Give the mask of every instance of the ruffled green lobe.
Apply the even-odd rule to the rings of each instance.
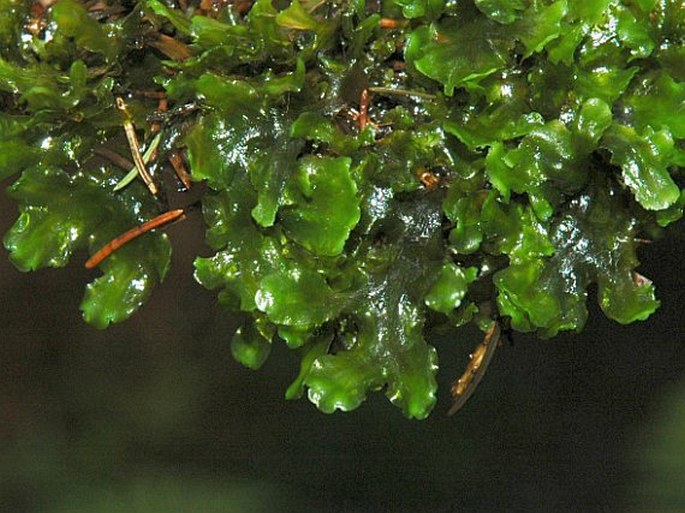
[[[21,215],[5,236],[4,243],[13,262],[20,269],[25,271],[66,265],[74,253],[89,246],[93,251],[141,221],[130,215],[131,208],[141,209],[141,202],[149,207],[149,201],[140,188],[117,199],[111,197],[105,188],[112,183],[102,174],[70,176],[59,168],[39,166],[26,170],[10,189],[10,194],[20,205]],[[81,307],[86,321],[99,328],[105,328],[111,323],[125,320],[142,306],[156,285],[164,278],[169,264],[171,248],[166,237],[162,234],[150,233],[126,245],[99,265],[105,274],[88,285]]]

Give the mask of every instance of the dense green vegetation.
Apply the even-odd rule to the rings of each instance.
[[[495,322],[550,338],[562,330],[581,330],[586,322],[588,288],[592,287],[605,314],[623,324],[647,318],[658,306],[652,283],[637,272],[637,246],[683,216],[682,169],[685,164],[685,6],[679,1],[483,0],[291,1],[177,2],[157,0],[92,2],[60,0],[48,9],[24,0],[0,0],[0,178],[18,175],[8,192],[20,207],[19,217],[3,241],[19,270],[64,266],[84,248],[93,253],[122,233],[170,209],[168,194],[177,187],[169,159],[184,154],[201,201],[212,257],[197,257],[195,275],[200,284],[218,291],[219,301],[245,321],[231,342],[235,358],[256,369],[267,359],[272,343],[284,343],[301,354],[301,369],[285,396],[296,398],[304,393],[324,412],[356,408],[371,390],[382,390],[408,417],[425,418],[435,405],[437,354],[424,338],[425,326],[478,324],[484,331]],[[81,307],[86,321],[100,328],[127,318],[144,303],[170,266],[171,244],[159,229],[135,239],[98,264],[103,274],[89,284]],[[160,191],[155,197],[141,179],[130,179],[130,130],[135,127],[145,163]]]

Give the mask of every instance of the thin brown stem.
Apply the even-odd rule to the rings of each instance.
[[[140,225],[133,228],[113,239],[94,254],[86,261],[85,266],[88,269],[94,268],[111,255],[129,242],[149,231],[159,228],[184,217],[185,212],[182,208],[166,212]]]
[[[358,118],[359,131],[363,131],[365,129],[369,121],[368,112],[370,100],[369,89],[362,89],[360,100],[360,108]]]
[[[151,91],[139,90],[130,91],[133,96],[138,96],[149,99],[155,99],[159,100],[163,99],[167,97],[166,92],[162,91]]]
[[[369,91],[377,94],[388,95],[394,95],[411,96],[434,100],[437,98],[436,96],[431,94],[413,90],[401,89],[397,89],[385,87],[377,87],[369,87]]]
[[[94,153],[105,158],[109,160],[116,165],[124,169],[130,169],[135,166],[130,160],[122,156],[114,151],[104,147],[94,149]]]
[[[186,168],[183,158],[179,152],[174,152],[169,156],[169,160],[177,176],[187,191],[192,187],[190,176]]]
[[[182,61],[187,59],[193,55],[189,47],[174,38],[164,34],[159,34],[157,40],[149,42],[149,45],[163,53],[174,61]]]
[[[140,146],[133,123],[124,101],[121,97],[116,97],[116,106],[125,114],[124,124],[124,128],[126,136],[136,168],[144,182],[152,194],[156,196],[159,191],[151,176],[145,167],[140,150]]]
[[[458,411],[466,402],[471,396],[482,379],[494,355],[496,349],[499,343],[501,333],[501,329],[497,321],[493,321],[486,333],[483,341],[476,349],[471,356],[468,364],[463,374],[459,379],[452,387],[451,391],[454,401],[453,405],[448,412],[448,415],[452,415]]]

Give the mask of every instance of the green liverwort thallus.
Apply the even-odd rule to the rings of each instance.
[[[122,134],[155,151],[133,157],[157,186],[174,188],[170,156],[184,155],[194,182],[205,182],[201,202],[211,256],[196,258],[194,275],[199,283],[218,292],[219,302],[245,320],[231,343],[235,358],[254,369],[265,361],[273,343],[284,343],[301,356],[301,367],[286,397],[308,396],[323,412],[356,409],[371,391],[382,391],[407,417],[426,418],[436,404],[438,355],[424,337],[428,326],[475,324],[488,334],[461,381],[467,387],[481,378],[501,326],[551,337],[564,330],[581,330],[586,322],[588,287],[595,287],[601,309],[622,324],[647,318],[658,306],[651,281],[636,273],[638,239],[651,236],[683,216],[682,170],[685,165],[685,7],[682,2],[646,0],[464,0],[312,1],[224,3],[207,12],[191,1],[185,11],[169,0],[111,1],[105,11],[78,0],[61,0],[46,9],[23,0],[0,0],[0,177],[15,180],[8,190],[21,212],[3,242],[19,270],[66,266],[74,253],[94,252],[122,234],[182,205],[168,205],[164,189],[154,198],[141,180],[117,187],[130,170],[131,150]],[[97,264],[101,273],[88,287],[81,307],[86,321],[100,328],[127,319],[144,303],[169,268],[171,244],[158,229],[134,239]],[[448,350],[469,352],[479,340],[466,340]],[[165,98],[169,110],[158,111],[158,98]]]

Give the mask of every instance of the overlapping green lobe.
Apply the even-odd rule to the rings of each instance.
[[[302,245],[316,255],[327,256],[335,256],[341,253],[351,230],[355,227],[360,218],[359,201],[356,184],[351,175],[349,158],[341,157],[335,159],[327,158],[309,158],[300,160],[296,171],[286,186],[286,205],[281,210],[281,222],[287,236]]]
[[[445,0],[394,0],[394,3],[402,7],[402,11],[405,17],[412,19],[413,18],[426,18],[430,20],[437,19],[444,10]]]
[[[525,0],[475,0],[474,3],[481,12],[493,20],[503,24],[508,24],[514,22],[521,15],[521,11],[526,9],[528,2]]]
[[[20,205],[21,213],[16,223],[5,236],[4,242],[12,260],[19,269],[26,271],[49,267],[62,267],[68,263],[74,252],[89,246],[96,251],[111,238],[131,227],[138,221],[130,212],[142,208],[141,197],[149,204],[143,193],[123,195],[113,199],[106,190],[113,183],[104,173],[92,174],[78,174],[72,177],[59,168],[36,166],[25,171],[8,192]],[[163,279],[169,264],[171,248],[165,234],[155,234],[127,245],[101,265],[104,275],[94,280],[87,288],[81,307],[86,321],[100,328],[105,328],[112,322],[119,322],[129,317],[146,301],[155,285]]]
[[[52,18],[63,35],[73,38],[77,45],[89,51],[102,54],[106,60],[112,60],[118,52],[118,39],[116,35],[119,28],[117,24],[102,25],[90,17],[85,7],[75,0],[59,0],[52,9]]]
[[[463,21],[459,18],[450,18],[443,22],[420,26],[409,34],[405,54],[408,63],[421,73],[443,84],[445,94],[452,96],[456,87],[462,87],[488,76],[505,67],[508,52],[511,48],[512,41],[503,38],[499,25],[482,17],[475,17]]]
[[[347,410],[357,407],[366,396],[367,391],[385,387],[386,396],[410,417],[424,418],[429,414],[435,403],[437,356],[434,348],[428,346],[423,338],[424,315],[419,301],[426,293],[442,267],[439,238],[440,228],[440,215],[428,197],[412,203],[387,200],[372,227],[391,223],[396,226],[384,226],[392,235],[383,248],[365,244],[356,251],[353,270],[360,274],[363,285],[358,296],[351,298],[342,311],[353,318],[358,331],[349,334],[346,351],[320,357],[315,360],[303,383],[309,387],[309,397],[322,411]],[[434,291],[434,296],[444,295],[443,291]]]
[[[646,128],[645,134],[641,136],[632,128],[624,125],[614,124],[603,139],[603,146],[609,149],[612,153],[612,162],[622,168],[623,183],[633,191],[637,201],[647,210],[663,210],[674,204],[680,196],[680,191],[667,169],[674,151],[673,138],[668,130],[663,130],[656,132],[650,127]]]
[[[20,217],[4,239],[12,260],[21,270],[63,266],[82,249],[94,251],[119,234],[168,208],[136,182],[118,193],[112,188],[127,171],[99,162],[102,149],[129,155],[115,96],[124,97],[144,147],[151,138],[153,120],[163,122],[155,178],[161,181],[162,163],[171,152],[186,152],[192,179],[207,185],[201,201],[212,255],[196,258],[195,277],[204,287],[217,290],[220,303],[244,318],[230,345],[235,359],[256,370],[264,363],[274,343],[284,343],[302,357],[299,372],[285,395],[293,399],[305,393],[324,412],[355,409],[372,391],[381,391],[409,417],[424,419],[435,405],[437,353],[423,338],[429,321],[486,326],[494,319],[550,338],[562,330],[581,330],[587,319],[587,290],[596,285],[598,301],[605,314],[623,324],[647,318],[658,306],[652,283],[637,272],[636,239],[678,220],[683,214],[682,168],[685,164],[684,69],[685,8],[680,2],[547,0],[394,0],[382,3],[255,0],[244,14],[231,3],[212,13],[182,9],[167,0],[146,0],[100,19],[77,0],[60,0],[39,19],[50,29],[29,30],[30,1],[0,0],[0,178],[20,176],[8,192],[20,205]],[[126,245],[99,265],[104,274],[88,286],[82,307],[86,320],[99,327],[125,319],[142,304],[169,267],[170,245],[164,236],[154,232]],[[143,91],[165,91],[172,110],[160,116]],[[366,128],[360,130],[360,95],[366,87],[372,92]],[[383,19],[394,19],[396,28],[379,28]]]
[[[477,269],[472,267],[465,270],[452,263],[446,263],[442,268],[438,278],[426,296],[424,300],[427,306],[439,312],[448,314],[460,306],[463,299],[466,295],[468,288],[468,284],[474,281],[477,275]]]
[[[271,348],[271,340],[273,336],[273,331],[266,336],[260,329],[260,325],[268,325],[263,318],[257,318],[254,320],[248,320],[236,331],[231,341],[231,351],[234,358],[247,367],[256,370],[262,366],[270,354]]]
[[[582,329],[587,319],[586,298],[588,285],[595,282],[599,288],[600,306],[609,317],[623,323],[647,318],[658,306],[652,284],[637,279],[633,271],[637,263],[634,221],[620,205],[626,201],[625,195],[606,183],[603,178],[598,178],[588,189],[570,202],[552,225],[551,238],[555,251],[552,256],[531,259],[499,271],[495,277],[495,282],[500,292],[498,299],[500,310],[511,317],[513,327],[523,331],[538,330],[546,336],[555,336],[559,330]]]

